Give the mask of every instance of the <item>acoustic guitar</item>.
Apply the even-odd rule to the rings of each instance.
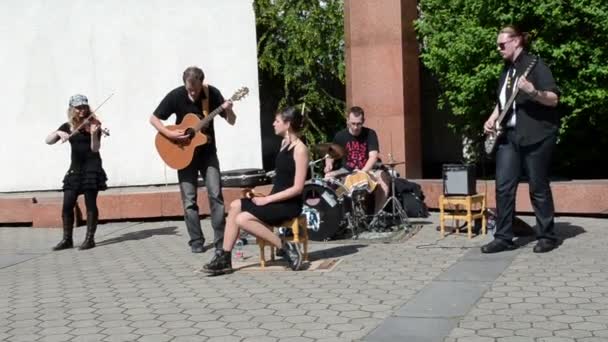
[[[190,113],[186,114],[181,123],[177,125],[171,125],[165,126],[171,130],[182,129],[189,138],[182,141],[175,141],[158,132],[155,138],[155,146],[160,156],[167,165],[172,168],[178,170],[186,168],[191,162],[193,158],[195,149],[199,146],[208,143],[209,139],[201,130],[211,124],[214,117],[223,110],[221,106],[210,113],[206,117],[201,120],[196,114]],[[241,87],[229,99],[233,102],[240,100],[249,93],[248,87]]]

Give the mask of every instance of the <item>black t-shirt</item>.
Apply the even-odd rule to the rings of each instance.
[[[201,119],[203,118],[202,106],[202,102],[205,97],[205,92],[201,91],[199,98],[194,101],[191,101],[185,86],[181,86],[169,92],[157,107],[153,114],[158,118],[162,120],[167,120],[172,114],[176,114],[176,124],[181,123],[186,114],[190,113],[195,114]],[[224,98],[219,90],[209,84],[209,110],[210,112],[221,106],[225,102]],[[207,151],[216,151],[215,140],[215,136],[213,123],[211,123],[208,128],[204,129],[204,132],[210,139],[208,143],[199,148],[199,152],[203,149]],[[225,118],[225,113],[222,111],[219,115]]]
[[[379,145],[377,135],[374,130],[363,126],[361,133],[357,136],[353,136],[347,129],[340,130],[334,137],[333,142],[345,148],[346,156],[342,158],[341,167],[351,171],[355,169],[362,169],[365,165],[369,158],[369,152],[374,151],[379,151]]]

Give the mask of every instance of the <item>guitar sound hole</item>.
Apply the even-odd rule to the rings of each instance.
[[[185,134],[188,135],[189,139],[190,139],[194,138],[195,134],[195,132],[192,128],[188,128],[185,130]]]

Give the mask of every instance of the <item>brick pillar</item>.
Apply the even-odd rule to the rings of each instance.
[[[347,106],[359,105],[365,110],[367,126],[376,130],[378,134],[382,159],[386,161],[388,153],[392,151],[393,159],[407,163],[396,167],[402,177],[413,178],[421,178],[422,174],[421,148],[420,91],[418,49],[413,23],[417,16],[417,0],[345,0],[346,82]]]

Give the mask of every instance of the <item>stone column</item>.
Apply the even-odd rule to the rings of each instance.
[[[397,169],[403,178],[421,178],[422,174],[421,145],[420,92],[418,46],[412,22],[417,18],[417,0],[345,0],[346,82],[346,97],[348,107],[355,105],[362,107],[366,114],[366,125],[376,130],[379,138],[381,158],[386,161],[390,151],[395,161],[405,161],[405,165],[399,165]]]

